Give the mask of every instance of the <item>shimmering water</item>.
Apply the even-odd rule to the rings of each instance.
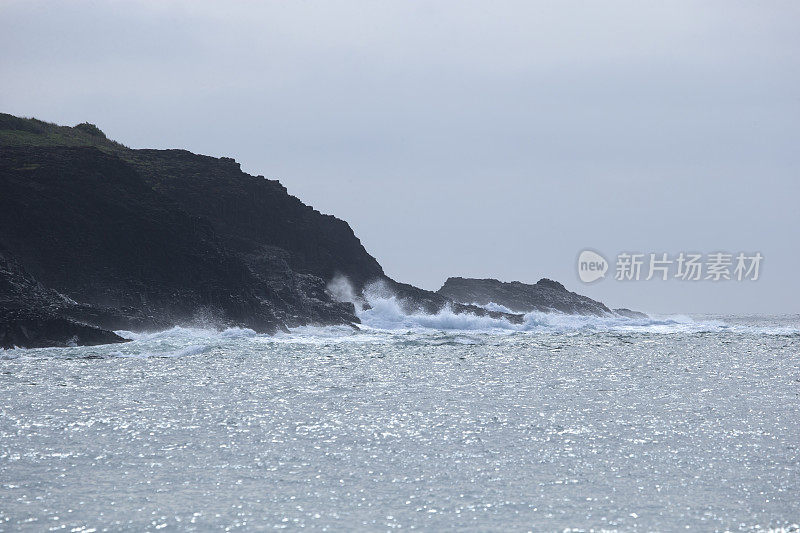
[[[524,327],[445,330],[409,319],[390,330],[309,329],[278,337],[260,336],[246,330],[209,331],[178,328],[116,346],[0,352],[0,530],[176,530],[310,528],[334,530],[449,529],[478,530],[741,530],[790,527],[800,521],[800,326],[799,316],[602,322],[538,316]]]

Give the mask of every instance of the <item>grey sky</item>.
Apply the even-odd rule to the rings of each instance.
[[[544,275],[561,280],[570,288],[610,303],[657,312],[800,312],[800,244],[800,3],[794,2],[254,2],[250,3],[0,2],[0,110],[64,124],[93,121],[112,138],[132,147],[185,148],[202,154],[235,156],[246,171],[279,179],[303,201],[348,221],[367,248],[394,278],[434,290],[451,274],[534,282]],[[608,279],[586,287],[576,279],[575,256],[588,246],[613,259],[619,251],[664,252],[760,251],[765,257],[759,282],[619,282]]]

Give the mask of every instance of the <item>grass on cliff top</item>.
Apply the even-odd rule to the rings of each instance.
[[[168,158],[142,150],[134,150],[110,139],[94,124],[82,123],[72,127],[59,125],[32,118],[23,118],[0,112],[0,147],[80,147],[93,146],[106,153],[133,164],[139,169],[151,175],[171,175],[174,171],[174,158]],[[217,159],[213,157],[192,154],[191,163],[203,158]],[[218,160],[228,163],[235,163],[233,159],[223,157]],[[182,150],[173,150],[169,152],[181,152],[190,153]],[[30,163],[36,165],[35,161]]]
[[[97,126],[87,123],[79,124],[73,127],[57,125],[32,118],[22,118],[0,112],[0,146],[94,146],[111,151],[127,148],[114,141],[109,140]]]

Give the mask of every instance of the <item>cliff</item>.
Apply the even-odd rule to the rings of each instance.
[[[0,114],[0,246],[40,285],[81,303],[83,320],[112,329],[157,328],[193,320],[198,315],[222,325],[241,325],[266,333],[304,324],[342,324],[358,322],[353,305],[334,301],[324,286],[335,271],[359,281],[382,277],[383,271],[366,251],[345,222],[315,211],[287,193],[278,182],[244,174],[231,159],[218,159],[178,150],[133,150],[108,140],[95,126],[81,125],[71,128]],[[13,298],[7,293],[5,309]]]
[[[468,312],[522,322],[521,312],[533,309],[592,314],[611,313],[603,304],[565,290],[559,283],[542,280],[534,286],[490,280],[449,279],[439,292],[431,292],[388,278],[345,221],[323,214],[290,195],[280,182],[245,173],[233,159],[199,155],[183,150],[131,149],[108,139],[98,127],[84,122],[72,128],[0,113],[0,259],[7,267],[0,272],[0,346],[40,346],[122,341],[109,330],[159,329],[200,320],[222,326],[242,326],[269,333],[302,325],[358,324],[354,303],[338,301],[327,285],[340,274],[348,279],[361,306],[365,287],[383,287],[410,312],[434,313],[447,306],[455,312]],[[516,312],[502,313],[474,306],[493,301]]]
[[[385,276],[380,265],[365,249],[346,222],[316,210],[290,195],[279,182],[245,173],[233,159],[197,155],[184,150],[134,150],[108,139],[98,127],[84,123],[72,128],[0,113],[0,247],[6,262],[15,264],[31,283],[28,291],[11,290],[20,280],[0,271],[0,324],[7,332],[4,346],[47,346],[46,334],[28,340],[20,331],[30,331],[37,311],[40,331],[56,325],[43,319],[63,319],[67,324],[114,329],[157,329],[201,320],[223,326],[242,326],[269,333],[301,325],[358,324],[353,303],[337,301],[325,286],[338,274],[347,277],[359,296],[366,285],[378,281],[395,293],[408,308],[434,312],[449,304],[456,310],[487,314],[486,310],[455,304],[438,294],[396,282]],[[64,340],[50,339],[52,345],[89,342],[87,333]]]

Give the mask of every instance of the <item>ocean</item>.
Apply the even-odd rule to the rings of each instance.
[[[797,530],[800,519],[800,316],[677,316],[635,320],[530,313],[522,326],[472,315],[406,315],[389,299],[360,314],[364,327],[301,328],[271,337],[244,329],[180,328],[149,334],[122,332],[134,341],[123,345],[0,351],[0,531],[173,531],[307,529],[327,531],[370,530],[558,531]]]

